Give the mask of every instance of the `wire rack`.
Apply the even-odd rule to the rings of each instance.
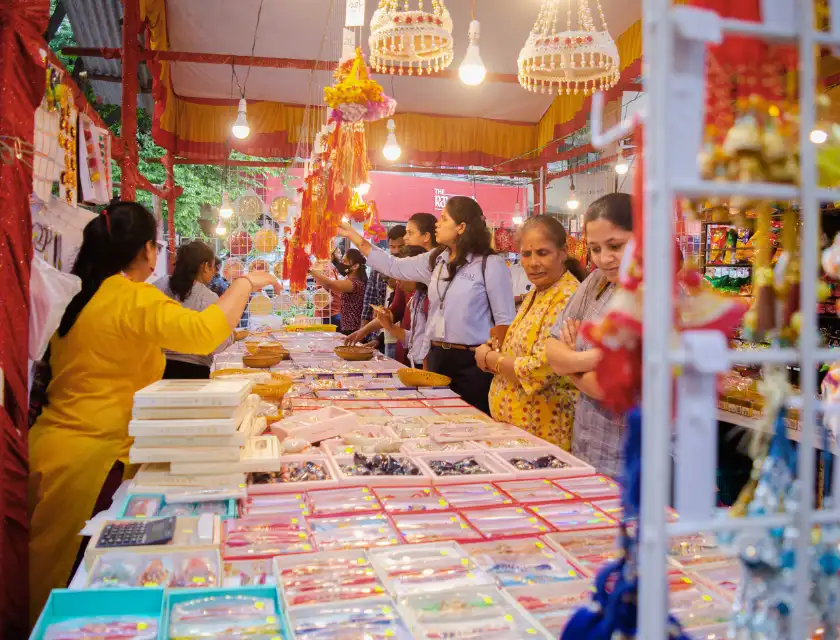
[[[714,517],[711,508],[707,518],[693,518],[668,525],[663,507],[668,506],[671,481],[672,367],[703,367],[702,357],[683,346],[674,349],[666,338],[672,331],[673,253],[660,249],[672,242],[673,201],[677,198],[731,197],[743,195],[765,200],[799,201],[802,209],[802,247],[819,246],[819,202],[840,199],[839,191],[817,188],[814,147],[807,138],[815,123],[815,53],[818,45],[840,45],[840,26],[836,17],[833,32],[814,31],[812,3],[793,0],[799,5],[796,23],[752,23],[725,19],[720,22],[724,34],[753,36],[797,46],[799,54],[800,156],[801,172],[800,186],[757,183],[714,183],[677,174],[669,158],[669,102],[669,91],[675,69],[677,26],[671,0],[643,0],[643,16],[647,90],[649,97],[645,143],[645,260],[643,428],[642,535],[640,541],[640,565],[639,638],[656,639],[667,637],[667,552],[669,536],[700,531],[707,533],[787,525],[808,533],[815,524],[840,521],[840,510],[815,510],[813,492],[805,491],[798,509],[787,514],[743,519]],[[800,409],[802,427],[798,457],[798,475],[802,487],[815,486],[816,416],[820,409],[817,397],[817,373],[820,363],[835,360],[838,350],[820,347],[816,314],[817,302],[818,251],[810,250],[801,252],[801,332],[798,347],[726,352],[726,364],[799,364],[801,396],[789,400]],[[807,605],[810,584],[808,558],[810,535],[800,535],[796,545],[795,590],[792,617],[793,638],[808,638]],[[687,426],[678,423],[677,432]]]

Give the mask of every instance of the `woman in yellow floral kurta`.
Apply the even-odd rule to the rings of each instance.
[[[478,367],[496,374],[490,390],[490,409],[494,419],[514,425],[566,450],[570,449],[575,405],[578,393],[574,386],[564,378],[553,373],[547,362],[545,347],[552,326],[585,274],[578,263],[568,258],[565,230],[560,222],[549,216],[538,216],[528,220],[522,229],[520,253],[523,267],[533,287],[524,300],[516,317],[508,331],[501,349],[496,352],[490,344],[479,347],[475,353]]]

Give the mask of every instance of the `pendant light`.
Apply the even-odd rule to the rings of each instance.
[[[235,122],[232,128],[232,132],[235,137],[239,139],[244,139],[248,137],[250,133],[250,128],[246,118],[247,107],[247,103],[244,97],[240,99],[238,109],[238,114]]]
[[[570,189],[568,199],[566,205],[568,209],[574,211],[578,209],[580,205],[580,203],[576,196],[573,176],[570,176]]]
[[[616,163],[614,167],[616,174],[621,175],[626,175],[629,170],[629,165],[626,160],[624,156],[623,152],[619,147]]]
[[[389,119],[387,123],[387,130],[388,132],[385,144],[383,148],[383,154],[386,159],[392,162],[398,160],[401,155],[401,149],[395,135],[396,126],[394,119]]]
[[[225,225],[223,221],[219,218],[215,231],[217,235],[221,237],[222,236],[226,235],[227,230]]]
[[[219,211],[221,218],[227,219],[233,216],[233,208],[227,191],[223,192],[222,201]]]
[[[481,84],[484,80],[486,76],[486,69],[480,56],[478,44],[480,33],[480,25],[473,15],[468,32],[469,42],[465,56],[459,68],[459,76],[461,81],[468,86],[475,86]],[[474,0],[473,1],[473,13],[474,11]]]
[[[523,218],[522,214],[518,200],[515,204],[512,220],[513,224],[517,226],[521,225],[523,222]]]

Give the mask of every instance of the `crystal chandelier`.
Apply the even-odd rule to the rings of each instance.
[[[568,0],[565,31],[558,31],[558,23],[562,21],[561,16],[560,0],[543,0],[537,20],[518,58],[518,78],[521,85],[531,91],[545,93],[572,94],[583,93],[587,95],[600,90],[607,90],[616,84],[620,76],[618,50],[608,30],[600,0],[594,0],[600,16],[601,31],[596,29],[589,4],[590,0]],[[573,22],[573,4],[577,4],[576,16]]]
[[[417,0],[417,10],[411,10],[409,0],[380,0],[378,8],[371,19],[369,43],[370,53],[369,65],[378,72],[401,75],[428,74],[445,70],[453,60],[452,20],[443,0],[431,0],[431,11],[424,11],[424,0]]]

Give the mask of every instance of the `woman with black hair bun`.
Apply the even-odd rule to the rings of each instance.
[[[214,251],[206,244],[200,241],[193,241],[178,248],[172,275],[161,278],[154,285],[166,295],[180,303],[186,308],[201,311],[218,302],[219,296],[208,287],[216,275],[216,257]],[[166,368],[163,375],[163,379],[209,379],[213,354],[221,352],[233,342],[232,334],[209,355],[199,355],[166,350]]]
[[[493,375],[478,368],[474,356],[475,349],[488,341],[495,345],[500,345],[515,314],[510,271],[502,258],[496,255],[491,248],[490,235],[481,207],[472,198],[456,196],[449,199],[436,226],[436,239],[439,246],[430,253],[408,258],[396,258],[374,247],[346,223],[339,228],[339,234],[356,244],[368,258],[371,267],[395,279],[422,283],[428,286],[430,303],[425,339],[429,346],[427,363],[430,370],[452,378],[451,388],[477,409],[489,413],[488,394]]]
[[[347,336],[360,328],[362,320],[363,302],[368,279],[365,258],[359,250],[349,249],[344,255],[337,266],[338,272],[346,278],[342,279],[331,279],[318,270],[310,270],[310,274],[319,286],[323,287],[335,295],[340,293],[341,305],[339,331]]]
[[[86,542],[78,537],[87,520],[109,507],[114,493],[122,481],[132,440],[128,432],[135,392],[160,379],[165,369],[164,348],[184,353],[209,354],[228,338],[239,320],[252,292],[271,286],[280,289],[279,282],[269,273],[254,273],[235,280],[219,301],[200,312],[187,309],[145,281],[152,275],[157,259],[157,231],[154,216],[137,202],[120,202],[110,205],[84,228],[82,244],[71,273],[81,278],[82,288],[69,304],[47,354],[51,374],[43,410],[29,431],[30,495],[32,499],[30,534],[30,611],[34,623],[52,589],[66,586],[76,564],[81,560]]]

